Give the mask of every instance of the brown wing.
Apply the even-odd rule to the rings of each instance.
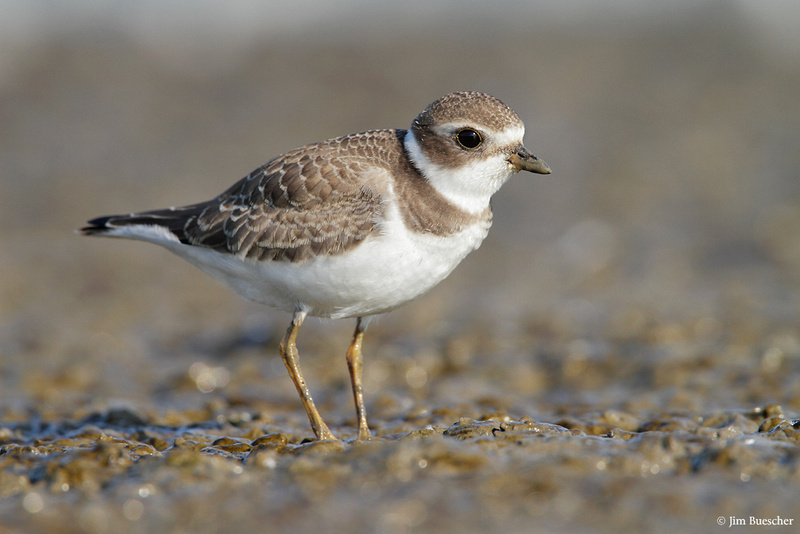
[[[376,229],[381,217],[381,186],[371,186],[371,177],[377,177],[388,170],[392,154],[403,151],[393,130],[378,130],[339,138],[293,150],[265,164],[212,200],[189,206],[144,212],[126,216],[100,218],[89,222],[93,225],[82,230],[88,234],[97,234],[126,225],[157,225],[166,229],[186,244],[205,247],[242,256],[249,259],[300,262],[315,256],[338,254],[358,245]]]
[[[382,202],[377,193],[357,179],[370,171],[375,171],[358,150],[359,134],[297,149],[271,161],[255,171],[215,199],[205,204],[202,210],[187,219],[183,229],[185,240],[194,245],[205,246],[258,260],[276,260],[303,261],[313,256],[337,254],[357,245],[376,229]]]

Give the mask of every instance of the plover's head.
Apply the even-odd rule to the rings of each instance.
[[[423,175],[449,200],[466,211],[477,213],[486,208],[490,198],[513,173],[523,170],[543,174],[551,173],[548,166],[523,146],[524,124],[514,111],[495,97],[479,92],[456,92],[447,95],[430,104],[414,120],[405,138],[405,146],[410,158]]]

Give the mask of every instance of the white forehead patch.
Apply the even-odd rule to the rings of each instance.
[[[496,146],[504,146],[520,144],[524,136],[525,131],[524,126],[511,126],[493,135]]]

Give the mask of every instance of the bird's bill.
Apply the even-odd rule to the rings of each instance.
[[[509,163],[518,171],[527,171],[540,174],[551,174],[551,170],[547,164],[542,160],[538,158],[522,146],[516,153],[509,158]]]

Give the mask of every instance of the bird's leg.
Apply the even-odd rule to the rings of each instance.
[[[347,362],[350,375],[355,404],[358,423],[358,440],[365,440],[370,439],[371,435],[368,427],[363,397],[362,376],[363,359],[361,350],[364,332],[368,321],[363,321],[359,316],[353,338],[346,355]]]
[[[310,421],[313,430],[318,440],[332,440],[336,439],[320,415],[314,403],[299,366],[299,355],[295,344],[298,331],[307,313],[299,310],[294,313],[291,324],[279,346],[279,351],[283,361],[299,394]]]

